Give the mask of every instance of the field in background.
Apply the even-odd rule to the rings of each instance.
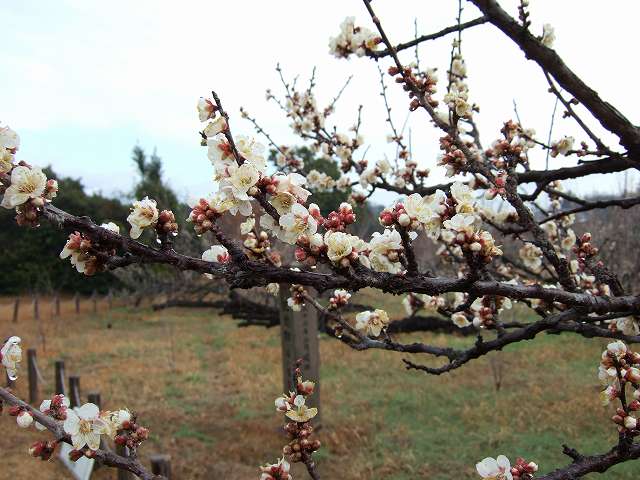
[[[615,427],[608,419],[612,411],[600,406],[596,370],[604,341],[587,341],[575,336],[547,336],[506,349],[502,354],[492,354],[452,373],[438,377],[403,370],[402,355],[380,351],[354,352],[332,338],[320,337],[323,427],[317,434],[324,445],[317,458],[323,478],[340,479],[447,480],[476,478],[474,466],[479,459],[504,453],[513,461],[519,454],[537,462],[545,472],[569,462],[560,452],[563,441],[584,453],[603,453],[617,438]],[[282,415],[276,414],[273,401],[282,388],[279,330],[254,327],[238,329],[234,320],[207,310],[170,310],[155,312],[148,308],[117,307],[109,312],[102,303],[96,315],[87,300],[80,315],[75,315],[72,301],[63,301],[61,317],[51,317],[51,300],[41,302],[39,323],[33,320],[29,299],[24,299],[18,324],[11,324],[13,298],[0,300],[0,337],[16,334],[22,337],[25,348],[36,348],[47,394],[53,389],[53,361],[64,358],[68,374],[80,375],[83,398],[89,391],[100,391],[104,409],[127,407],[139,413],[141,422],[151,429],[151,437],[141,450],[142,457],[155,453],[170,453],[175,479],[258,479],[258,464],[275,461],[285,440],[278,431]],[[17,429],[14,417],[0,416],[2,464],[0,479],[61,479],[70,477],[57,460],[44,464],[27,456],[26,450],[32,442],[47,435]],[[473,341],[436,334],[401,335],[403,341],[418,339],[459,345]],[[606,479],[637,479],[637,461],[607,471]],[[100,468],[94,479],[116,478],[113,470]],[[27,395],[26,371],[23,367],[23,380],[18,382],[18,391],[23,398]],[[500,391],[495,389],[494,372],[502,370]],[[373,295],[363,294],[356,301],[373,304]],[[306,475],[293,471],[296,480]],[[399,315],[399,307],[388,308]]]

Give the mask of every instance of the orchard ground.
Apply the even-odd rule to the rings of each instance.
[[[317,434],[323,445],[317,457],[322,478],[406,480],[420,478],[433,480],[476,479],[475,463],[487,456],[507,455],[513,463],[518,455],[538,463],[543,473],[570,462],[561,452],[563,442],[585,454],[606,452],[617,440],[616,426],[609,420],[613,409],[600,406],[597,367],[605,342],[565,335],[544,335],[479,359],[456,371],[437,377],[403,369],[402,354],[382,351],[357,352],[323,334],[320,338],[323,428]],[[87,300],[80,315],[76,315],[70,298],[63,302],[61,317],[51,317],[51,300],[41,301],[39,322],[33,320],[29,301],[24,298],[18,324],[11,324],[13,298],[0,300],[0,336],[21,335],[24,348],[37,348],[39,365],[45,380],[44,393],[50,394],[53,387],[53,362],[64,358],[68,374],[80,375],[83,401],[89,391],[100,391],[105,410],[126,407],[138,413],[141,423],[150,428],[151,435],[140,451],[143,462],[152,453],[170,453],[175,479],[259,479],[258,465],[276,461],[286,440],[279,430],[283,419],[272,404],[282,388],[279,328],[237,327],[236,321],[209,310],[174,309],[155,312],[150,308],[117,307],[108,311],[103,304],[96,315]],[[0,479],[39,480],[70,478],[57,459],[46,463],[30,458],[26,452],[31,443],[49,435],[18,429],[14,419],[5,413],[0,417],[2,464]],[[463,346],[474,339],[434,334],[400,335],[402,342],[418,338],[443,345]],[[638,462],[630,462],[607,471],[606,479],[637,479]],[[399,299],[388,296],[383,299],[392,318],[402,315]],[[379,305],[380,294],[365,292],[353,298],[360,303]],[[26,364],[16,390],[25,399],[27,392]],[[95,473],[96,480],[116,478],[115,470],[102,468]],[[307,476],[295,465],[294,478],[301,479]]]

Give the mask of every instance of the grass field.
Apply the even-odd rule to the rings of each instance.
[[[616,431],[609,419],[611,411],[600,406],[596,370],[604,342],[550,334],[474,362],[450,374],[436,377],[404,370],[400,354],[378,351],[355,352],[325,335],[320,340],[323,427],[317,434],[323,445],[317,458],[324,479],[410,479],[451,480],[476,478],[474,466],[478,459],[503,453],[513,461],[520,455],[537,462],[544,473],[569,461],[560,451],[564,442],[584,453],[604,452],[616,441]],[[166,310],[118,308],[74,315],[71,302],[64,302],[61,318],[51,318],[48,305],[41,306],[41,322],[35,322],[25,310],[17,325],[10,323],[11,306],[7,298],[0,307],[0,336],[21,335],[26,348],[35,346],[48,393],[52,388],[54,360],[65,359],[68,373],[80,375],[83,393],[100,390],[106,410],[125,406],[139,413],[141,422],[151,429],[151,437],[141,450],[141,457],[154,453],[170,453],[175,479],[258,479],[258,464],[275,461],[284,442],[278,428],[282,419],[273,406],[273,399],[282,392],[279,329],[238,328],[233,320],[205,310]],[[44,435],[17,429],[14,418],[0,416],[2,464],[0,479],[60,479],[69,477],[57,460],[45,464],[27,457],[27,446]],[[607,471],[606,479],[636,479],[640,470],[637,461]],[[472,340],[435,334],[403,335],[405,341],[419,338],[442,344],[461,344]],[[115,478],[115,472],[101,468],[94,477],[98,479]],[[497,392],[492,371],[502,369],[502,386]],[[26,396],[26,378],[17,385],[20,395]],[[306,478],[304,474],[294,471],[294,479]],[[373,298],[359,298],[365,304]]]

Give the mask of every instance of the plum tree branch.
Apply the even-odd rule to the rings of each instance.
[[[470,0],[487,17],[488,21],[500,30],[515,43],[520,47],[528,59],[535,61],[542,69],[552,75],[561,87],[582,103],[604,128],[618,136],[622,145],[635,156],[640,156],[640,128],[634,125],[620,112],[612,105],[602,100],[597,92],[591,88],[567,66],[563,60],[554,50],[543,45],[541,41],[530,33],[528,29],[519,23],[504,10],[496,0]]]
[[[407,293],[420,293],[435,295],[450,292],[465,292],[471,295],[497,295],[519,300],[529,298],[537,298],[551,303],[558,302],[569,306],[584,307],[587,311],[604,313],[613,311],[631,313],[640,311],[640,296],[605,297],[553,288],[544,288],[539,285],[520,285],[490,280],[479,280],[469,283],[467,279],[450,277],[429,277],[425,275],[410,277],[371,270],[361,265],[354,265],[348,277],[337,273],[326,273],[299,271],[252,260],[248,258],[224,264],[209,262],[172,251],[162,251],[98,226],[87,217],[74,216],[52,205],[45,205],[44,217],[60,228],[80,231],[99,243],[119,248],[126,252],[108,267],[116,268],[134,263],[144,263],[167,264],[179,269],[205,273],[225,279],[232,288],[250,288],[254,286],[264,286],[270,283],[286,283],[310,286],[321,292],[331,289],[345,288],[354,291],[369,287],[396,294]]]
[[[71,444],[70,438],[64,431],[61,423],[46,415],[34,408],[11,393],[8,389],[0,387],[0,401],[12,406],[17,406],[31,413],[34,419],[52,433],[58,442],[63,442]],[[119,456],[112,451],[99,449],[95,451],[95,459],[98,460],[103,464],[120,470],[124,470],[132,473],[137,476],[142,480],[166,480],[166,477],[155,475],[147,470],[136,458]]]
[[[437,39],[453,33],[457,33],[475,26],[482,25],[488,21],[487,17],[481,16],[470,21],[450,26],[431,34],[422,35],[410,41],[396,45],[393,49],[397,52],[414,47],[423,42]],[[373,58],[382,58],[388,56],[392,53],[390,49],[386,49],[381,51],[372,51],[368,52],[368,55]]]

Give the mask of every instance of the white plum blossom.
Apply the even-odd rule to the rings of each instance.
[[[617,340],[608,344],[606,352],[611,355],[618,359],[621,359],[625,357],[628,351],[627,345],[621,340]]]
[[[355,328],[365,332],[365,334],[374,337],[378,337],[383,329],[389,324],[389,318],[387,312],[381,309],[377,309],[373,311],[364,311],[357,314]]]
[[[265,174],[267,165],[264,155],[264,145],[256,141],[252,138],[243,135],[239,135],[235,140],[236,147],[241,156],[245,159],[245,163],[252,163],[261,174]]]
[[[204,135],[208,138],[214,137],[219,134],[225,131],[228,126],[225,118],[221,116],[217,118],[212,122],[209,122],[203,131]]]
[[[443,223],[443,226],[448,229],[461,233],[473,233],[477,219],[476,215],[472,213],[459,213],[455,215],[449,220],[445,220]]]
[[[374,232],[368,246],[370,250],[368,257],[371,266],[374,270],[382,272],[397,273],[401,272],[402,266],[399,261],[398,252],[402,250],[402,241],[399,232],[396,230],[385,229],[384,233]]]
[[[216,175],[215,179],[219,179],[227,176],[227,168],[237,164],[232,151],[231,147],[223,135],[216,135],[215,137],[207,137],[208,157],[214,167]]]
[[[285,192],[294,196],[300,202],[306,202],[311,193],[311,192],[302,187],[307,183],[306,177],[297,173],[293,172],[286,175],[277,175],[273,178],[277,183],[276,192],[281,193]]]
[[[0,127],[0,147],[12,151],[13,154],[17,151],[20,145],[20,139],[18,134],[13,130],[7,126],[3,127]]]
[[[296,299],[290,296],[287,300],[287,304],[289,308],[291,308],[292,311],[299,312],[302,310],[302,304],[296,301]]]
[[[355,27],[355,17],[348,17],[340,24],[340,31],[339,35],[330,39],[329,46],[330,53],[339,58],[346,58],[353,53],[360,57],[364,56],[367,50],[375,50],[379,40],[378,36],[370,30],[364,27]]]
[[[392,167],[391,166],[390,162],[386,159],[381,159],[376,162],[376,167],[380,173],[382,175],[386,175],[390,172]]]
[[[286,478],[288,480],[293,480],[293,476],[289,473],[290,467],[290,463],[283,457],[275,464],[266,465],[260,467],[262,473],[259,480],[278,480]]]
[[[230,258],[228,251],[224,246],[220,245],[213,245],[207,250],[202,254],[202,260],[210,262],[220,263],[224,263],[228,262]]]
[[[327,247],[327,256],[332,262],[337,263],[342,259],[349,256],[353,252],[353,247],[351,243],[351,235],[343,232],[336,232],[328,231],[324,237],[324,242]]]
[[[473,206],[475,202],[473,194],[473,190],[467,185],[463,183],[459,182],[454,182],[451,186],[450,191],[452,196],[456,202],[456,212],[461,213],[469,213],[473,212]]]
[[[335,180],[330,176],[323,172],[320,172],[314,169],[307,173],[306,178],[307,183],[310,188],[317,191],[321,192],[326,191],[331,191],[336,184]]]
[[[551,154],[552,157],[556,157],[558,155],[562,155],[566,156],[573,147],[575,141],[573,137],[569,136],[564,136],[563,138],[556,142],[551,145],[552,149]]]
[[[454,110],[458,117],[471,117],[472,112],[472,108],[468,101],[468,90],[466,85],[462,82],[458,81],[452,83],[450,90],[444,97],[444,102],[448,105],[450,109]]]
[[[541,39],[542,44],[546,47],[552,48],[556,38],[555,33],[554,27],[550,24],[543,24],[543,33]]]
[[[159,214],[155,200],[146,197],[139,201],[135,201],[131,212],[127,218],[127,220],[131,225],[130,236],[134,239],[139,238],[145,228],[155,225],[158,219]]]
[[[361,187],[365,188],[376,183],[378,177],[378,173],[375,168],[370,168],[365,170],[360,174],[360,178],[359,182]]]
[[[19,147],[20,142],[18,134],[7,126],[5,127],[0,127],[0,174],[9,173],[13,167],[14,154]]]
[[[352,181],[351,180],[348,176],[344,175],[342,175],[336,182],[336,187],[339,191],[344,192],[348,190],[351,185]]]
[[[44,194],[47,184],[47,176],[38,168],[31,168],[24,166],[18,166],[12,169],[10,180],[12,182],[5,192],[0,206],[8,209],[12,209],[25,203],[32,199],[40,197]]]
[[[308,408],[305,404],[305,397],[302,395],[296,395],[293,404],[295,408],[293,408],[285,413],[286,416],[292,420],[299,423],[303,423],[307,422],[316,416],[318,412],[317,408]]]
[[[242,216],[249,216],[252,212],[252,206],[250,200],[241,200],[232,195],[229,189],[225,189],[217,192],[211,199],[211,206],[215,208],[216,211],[220,213],[228,211],[231,214],[235,216],[239,213]]]
[[[573,247],[574,246],[576,241],[576,237],[575,233],[572,229],[568,229],[566,233],[566,237],[562,238],[561,244],[562,248],[566,251],[570,251]]]
[[[469,326],[471,323],[468,319],[463,313],[459,312],[452,314],[451,319],[452,321],[457,327],[462,328]]]
[[[67,411],[67,418],[64,422],[63,427],[65,432],[71,436],[72,444],[75,450],[80,450],[86,445],[92,450],[97,450],[100,445],[100,436],[104,434],[108,434],[112,431],[112,427],[107,420],[101,418],[99,409],[94,403],[88,403],[76,409]]]
[[[234,198],[241,201],[250,201],[249,190],[256,185],[260,177],[260,175],[256,167],[252,163],[246,162],[239,166],[235,165],[228,166],[229,177],[220,181],[220,186],[223,191],[228,191],[231,195]]]
[[[403,203],[404,208],[408,216],[412,219],[417,219],[421,223],[423,223],[430,218],[432,212],[427,201],[427,197],[422,197],[419,193],[414,193],[406,198]]]
[[[211,101],[201,96],[197,104],[197,109],[199,116],[200,122],[204,122],[213,117],[215,112],[215,107]]]
[[[640,326],[636,317],[628,316],[615,320],[615,325],[617,330],[622,331],[626,335],[640,335]]]
[[[535,272],[538,272],[542,266],[542,250],[533,244],[526,242],[519,250],[519,255],[523,262],[525,266]]]
[[[0,147],[0,174],[4,174],[10,172],[14,166],[13,161],[15,156],[8,150]]]
[[[610,385],[600,393],[601,402],[602,406],[607,406],[614,400],[618,397],[618,390],[614,385]]]
[[[270,199],[270,203],[276,210],[281,216],[290,212],[293,205],[297,203],[297,198],[292,194],[288,192],[278,192]]]
[[[476,468],[479,475],[486,480],[513,480],[510,462],[506,456],[500,454],[496,459],[488,457],[476,464]]]
[[[280,287],[278,283],[270,283],[265,286],[267,292],[272,295],[276,295],[279,293]]]
[[[130,411],[126,409],[123,409],[107,413],[106,417],[102,417],[110,423],[113,430],[117,430],[122,429],[125,422],[130,422],[132,418],[132,415]]]
[[[461,77],[466,77],[467,73],[465,61],[460,56],[456,56],[453,60],[451,66],[451,73],[456,76]]]
[[[22,350],[20,346],[21,341],[20,337],[14,336],[8,338],[0,350],[0,360],[5,369],[10,380],[16,380],[18,367],[22,359]]]
[[[302,205],[296,202],[292,207],[290,212],[280,217],[279,224],[283,230],[283,234],[281,239],[287,243],[294,244],[299,236],[304,234],[310,236],[317,232],[317,221],[312,217],[307,209]]]
[[[253,217],[248,217],[245,221],[240,224],[240,230],[242,235],[246,235],[252,231],[255,225],[255,218]]]
[[[77,234],[71,234],[68,240],[59,255],[61,259],[70,258],[71,265],[80,273],[84,273],[86,270],[86,264],[90,257],[81,250],[80,247],[82,240],[81,235]]]

